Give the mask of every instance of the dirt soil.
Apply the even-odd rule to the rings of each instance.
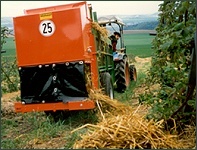
[[[6,114],[10,114],[14,113],[14,102],[16,102],[17,97],[20,97],[20,91],[16,91],[18,92],[7,93],[2,95],[1,102],[1,113]]]
[[[135,61],[134,64],[135,65],[137,70],[136,70],[139,75],[139,72],[143,72],[146,73],[150,67],[151,65],[151,57],[143,58],[141,58],[137,56],[135,58],[136,63]]]

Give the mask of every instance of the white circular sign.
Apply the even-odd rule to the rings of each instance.
[[[44,20],[40,23],[39,28],[39,30],[41,34],[42,35],[46,37],[48,37],[52,35],[55,31],[55,25],[53,21],[49,20]]]

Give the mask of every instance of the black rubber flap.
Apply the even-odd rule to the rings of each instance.
[[[75,62],[71,62],[73,63],[69,63],[50,65],[43,65],[39,67],[38,66],[32,67],[22,67],[19,71],[20,78],[21,84],[20,83],[21,89],[21,100],[26,102],[25,103],[38,103],[43,101],[48,102],[62,101],[65,102],[71,101],[82,100],[87,99],[88,95],[85,84],[84,68],[84,64],[83,63]]]

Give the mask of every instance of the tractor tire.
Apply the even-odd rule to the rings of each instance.
[[[126,61],[126,57],[125,59],[118,61],[115,62],[115,79],[117,87],[116,91],[121,93],[124,92],[129,85],[130,83],[130,78],[129,65],[127,59]]]
[[[104,92],[108,97],[109,95],[110,99],[114,99],[114,91],[112,81],[111,75],[107,72],[103,73],[102,72],[101,79],[101,85],[103,89],[104,87]]]
[[[137,81],[137,74],[136,69],[134,65],[130,65],[129,67],[130,79],[132,81]]]

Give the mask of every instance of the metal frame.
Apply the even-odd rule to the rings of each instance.
[[[124,43],[123,32],[123,28],[125,25],[120,18],[116,16],[110,15],[111,16],[100,17],[98,18],[98,22],[101,26],[103,25],[107,25],[107,23],[110,27],[111,23],[117,24],[119,28],[119,31],[121,35],[120,40],[120,44],[121,48],[125,48],[126,49]],[[126,50],[125,51],[126,54]]]
[[[48,103],[32,104],[23,104],[20,102],[18,102],[14,104],[15,110],[16,113],[23,112],[23,113],[26,112],[33,112],[37,111],[35,112],[44,111],[51,111],[51,110],[55,112],[55,111],[60,110],[83,110],[94,109],[95,107],[95,103],[91,100],[88,100],[84,101],[77,101],[64,103],[60,102],[52,103]]]

